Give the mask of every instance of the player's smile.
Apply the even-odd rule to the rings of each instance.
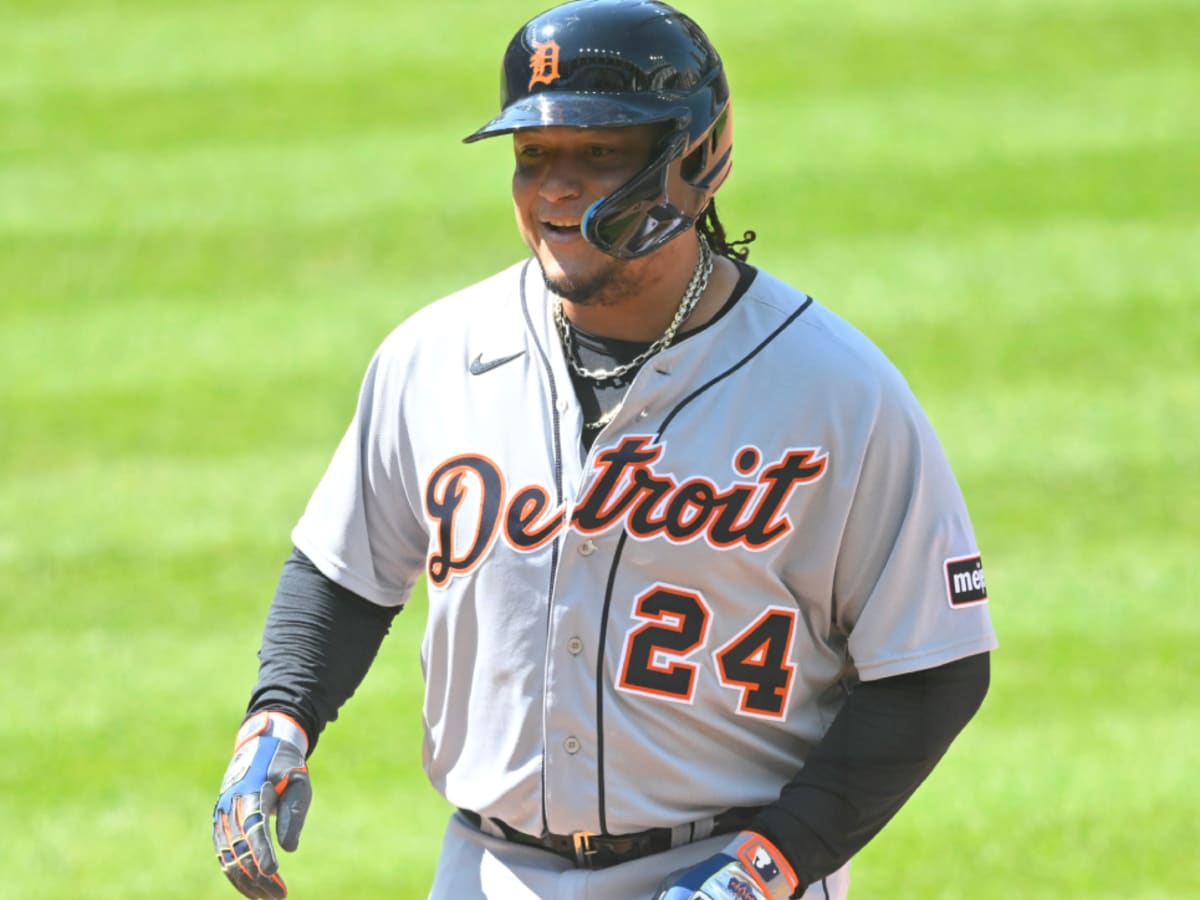
[[[542,219],[543,239],[557,243],[565,242],[578,238],[582,240],[581,219],[577,218],[565,219],[557,218]]]

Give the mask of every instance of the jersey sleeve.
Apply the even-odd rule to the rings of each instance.
[[[423,568],[426,543],[422,519],[413,504],[411,454],[407,449],[404,422],[404,373],[400,355],[393,351],[397,335],[391,336],[374,356],[363,380],[355,415],[291,536],[294,543],[324,575],[337,584],[377,604],[403,606]]]
[[[864,452],[840,547],[834,581],[835,618],[847,638],[847,647],[860,679],[871,680],[932,667],[997,647],[990,619],[980,553],[962,494],[931,424],[899,374],[892,370],[885,373],[872,431]]]

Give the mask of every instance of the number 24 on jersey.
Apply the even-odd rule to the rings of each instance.
[[[706,646],[713,614],[700,593],[659,584],[642,594],[635,600],[634,615],[640,622],[628,632],[624,645],[618,689],[675,702],[691,703],[700,671],[700,663],[689,661]],[[797,611],[772,606],[712,655],[719,684],[737,693],[739,714],[776,719],[784,718],[795,668],[790,662]]]

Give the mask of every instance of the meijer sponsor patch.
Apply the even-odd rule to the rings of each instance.
[[[988,598],[982,565],[981,556],[977,555],[947,559],[945,563],[945,571],[949,602],[951,606],[957,607],[985,602]]]

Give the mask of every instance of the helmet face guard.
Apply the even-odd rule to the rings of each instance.
[[[576,0],[540,14],[518,31],[507,48],[502,71],[501,112],[464,141],[468,142],[536,127],[623,127],[661,123],[668,126],[651,162],[618,190],[594,203],[586,212],[581,228],[587,241],[611,256],[627,260],[648,254],[693,226],[731,168],[732,124],[728,86],[719,56],[699,27],[687,17],[657,0]]]
[[[720,145],[720,134],[696,147],[688,145],[685,133],[675,132],[669,138],[659,156],[636,176],[612,194],[594,203],[587,211],[581,226],[586,239],[604,252],[619,258],[636,258],[652,251],[692,227],[730,168],[731,147],[725,145],[720,157],[713,160],[710,147],[714,144]],[[723,133],[730,128],[728,105],[713,129]],[[688,162],[700,172],[699,176],[685,177],[683,171]],[[693,154],[700,154],[699,160],[692,162]]]

